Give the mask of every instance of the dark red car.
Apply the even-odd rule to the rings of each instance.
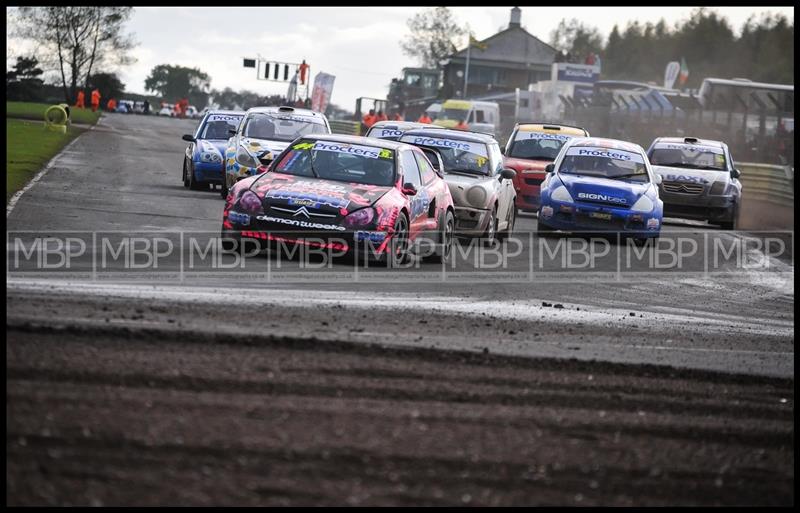
[[[400,264],[425,242],[430,249],[427,255],[440,262],[450,262],[455,227],[453,204],[447,184],[420,149],[411,145],[373,138],[320,134],[299,138],[289,145],[274,161],[265,172],[237,182],[228,194],[222,220],[223,248],[230,249],[243,239],[256,240],[268,246],[276,242],[345,251],[368,250],[369,256],[384,261],[391,266]]]
[[[564,143],[571,138],[580,137],[589,137],[589,132],[582,128],[564,125],[533,123],[518,123],[509,138],[504,154],[504,166],[517,172],[513,181],[516,192],[516,206],[518,210],[537,211],[540,205],[540,186],[546,176],[545,167],[554,161]]]

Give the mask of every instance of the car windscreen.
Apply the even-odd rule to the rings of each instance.
[[[723,171],[727,170],[725,154],[722,148],[713,146],[672,143],[657,143],[651,151],[650,160],[652,165],[687,168],[714,171]]]
[[[638,153],[618,149],[584,146],[574,146],[568,149],[557,171],[562,174],[586,176],[620,180],[641,183],[650,182],[645,162],[644,156]]]
[[[562,146],[570,139],[576,137],[572,135],[556,134],[539,132],[518,130],[514,137],[508,156],[515,158],[553,161],[557,156]]]
[[[322,179],[381,186],[392,186],[395,182],[395,152],[390,149],[331,141],[317,141],[301,140],[290,147],[280,160],[271,170],[275,172]]]
[[[400,141],[422,147],[435,149],[441,156],[443,161],[445,174],[452,173],[464,173],[480,175],[489,175],[491,170],[488,154],[488,149],[486,143],[468,141],[438,137],[411,135],[402,136]]]
[[[466,120],[470,110],[464,109],[460,109],[446,108],[448,109],[443,109],[435,115],[435,120]]]
[[[275,115],[271,113],[253,113],[245,120],[242,132],[244,137],[290,142],[299,137],[314,134],[324,134],[328,132],[324,125],[305,117],[288,115]]]
[[[214,114],[208,116],[199,137],[201,139],[222,140],[231,138],[230,129],[235,130],[241,120],[242,116]]]

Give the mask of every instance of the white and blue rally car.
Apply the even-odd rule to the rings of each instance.
[[[659,238],[663,212],[663,202],[659,199],[658,190],[661,177],[653,172],[645,152],[639,145],[611,139],[593,138],[576,138],[565,143],[554,162],[546,167],[547,175],[541,186],[541,201],[538,220],[538,230],[540,234],[557,230],[573,232],[597,232],[623,234],[640,241]]]
[[[194,134],[185,134],[182,139],[190,143],[185,151],[182,179],[184,186],[196,190],[207,189],[210,184],[222,184],[224,178],[225,164],[224,154],[232,131],[237,128],[245,113],[240,111],[209,110],[200,122]]]

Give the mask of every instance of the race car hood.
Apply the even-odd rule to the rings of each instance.
[[[447,173],[445,176],[445,180],[449,188],[451,196],[455,205],[476,208],[486,208],[495,191],[496,183],[499,183],[496,177],[485,176]],[[483,189],[483,193],[478,189]]]
[[[631,207],[650,187],[651,183],[632,183],[624,181],[593,177],[559,174],[558,177],[567,189],[573,199],[578,202],[596,203],[621,207]]]
[[[274,157],[275,157],[285,149],[289,144],[289,142],[268,140],[244,137],[240,139],[240,145],[243,146],[254,155],[259,157],[267,151],[272,152]]]
[[[718,179],[723,179],[730,174],[726,171],[699,170],[679,167],[652,166],[653,171],[661,175],[664,181],[675,182],[693,183],[705,185],[712,183]]]
[[[261,199],[264,212],[279,217],[294,217],[299,216],[329,220],[340,219],[355,210],[372,205],[393,187],[369,185],[295,176],[273,172],[264,174],[250,186],[250,190],[254,191]]]
[[[504,166],[515,170],[523,174],[529,174],[527,172],[543,173],[547,165],[553,161],[526,159],[524,159],[509,157],[504,157]]]
[[[224,155],[227,145],[227,140],[198,140],[196,146],[199,152],[216,152],[220,154],[220,156]]]

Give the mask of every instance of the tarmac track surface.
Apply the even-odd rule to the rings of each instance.
[[[158,273],[117,276],[131,270],[116,261],[97,275],[98,245],[91,245],[67,273],[41,273],[29,260],[7,272],[8,504],[691,504],[793,504],[793,235],[779,234],[790,249],[774,257],[759,251],[755,270],[724,262],[708,274],[706,252],[688,257],[681,274],[651,273],[642,262],[620,273],[619,246],[595,268],[613,279],[577,274],[555,275],[559,262],[532,263],[544,243],[534,235],[536,218],[520,216],[515,234],[523,250],[503,268],[483,272],[466,258],[450,271],[429,265],[393,274],[337,262],[332,269],[308,269],[301,260],[259,255],[246,260],[246,270],[224,271],[206,263],[186,273],[184,250],[166,257]],[[153,231],[173,240],[181,230],[209,238],[218,233],[222,201],[214,191],[190,191],[181,186],[182,133],[190,133],[193,122],[109,114],[53,162],[51,170],[22,197],[8,217],[8,256],[37,233]],[[697,223],[674,223],[664,228],[703,244],[742,240],[747,235],[723,233]]]

